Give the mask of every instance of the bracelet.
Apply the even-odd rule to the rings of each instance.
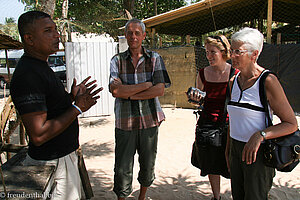
[[[81,109],[77,106],[78,105],[73,104],[71,105],[76,108],[80,113],[81,115],[82,113]]]

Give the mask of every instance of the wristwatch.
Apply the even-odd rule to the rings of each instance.
[[[265,141],[266,139],[266,133],[264,131],[260,131],[260,135],[262,136]]]

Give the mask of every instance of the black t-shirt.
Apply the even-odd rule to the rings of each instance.
[[[24,54],[19,61],[13,75],[11,83],[10,93],[14,104],[20,115],[33,112],[42,111],[47,111],[47,120],[55,118],[64,113],[72,104],[69,94],[65,90],[63,85],[46,62],[28,56]],[[29,147],[28,154],[33,158],[39,160],[50,160],[62,157],[76,150],[79,146],[79,142],[78,138],[79,134],[79,127],[77,117],[69,127],[65,129],[62,133],[40,146],[35,146],[29,139]]]

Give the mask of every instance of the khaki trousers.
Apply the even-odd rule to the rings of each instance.
[[[51,165],[55,166],[55,170],[50,179],[43,195],[43,199],[60,200],[80,200],[82,195],[82,186],[78,168],[78,157],[75,151],[61,158],[53,160],[47,161],[38,160],[32,159],[28,154],[23,163],[26,166],[30,166],[34,165],[38,166],[43,165]]]
[[[116,142],[115,151],[115,164],[114,187],[113,191],[115,192],[118,197],[125,197],[129,196],[132,191],[132,181],[134,160],[134,156],[137,150],[139,156],[138,160],[140,165],[140,170],[138,176],[138,180],[141,186],[148,187],[151,185],[155,178],[154,169],[157,151],[158,127],[151,128],[138,130],[126,131],[115,128],[115,138]]]

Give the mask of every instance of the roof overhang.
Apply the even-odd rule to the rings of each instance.
[[[183,35],[200,36],[203,34],[222,29],[235,26],[256,19],[267,19],[267,14],[268,0],[205,0],[200,2],[174,10],[162,14],[143,20],[143,21],[148,29],[154,28],[156,33],[160,33],[174,35]],[[273,0],[273,21],[297,24],[300,24],[300,19],[299,15],[300,11],[300,0]]]
[[[18,41],[7,35],[0,33],[0,49],[22,49],[23,47],[22,43]]]

